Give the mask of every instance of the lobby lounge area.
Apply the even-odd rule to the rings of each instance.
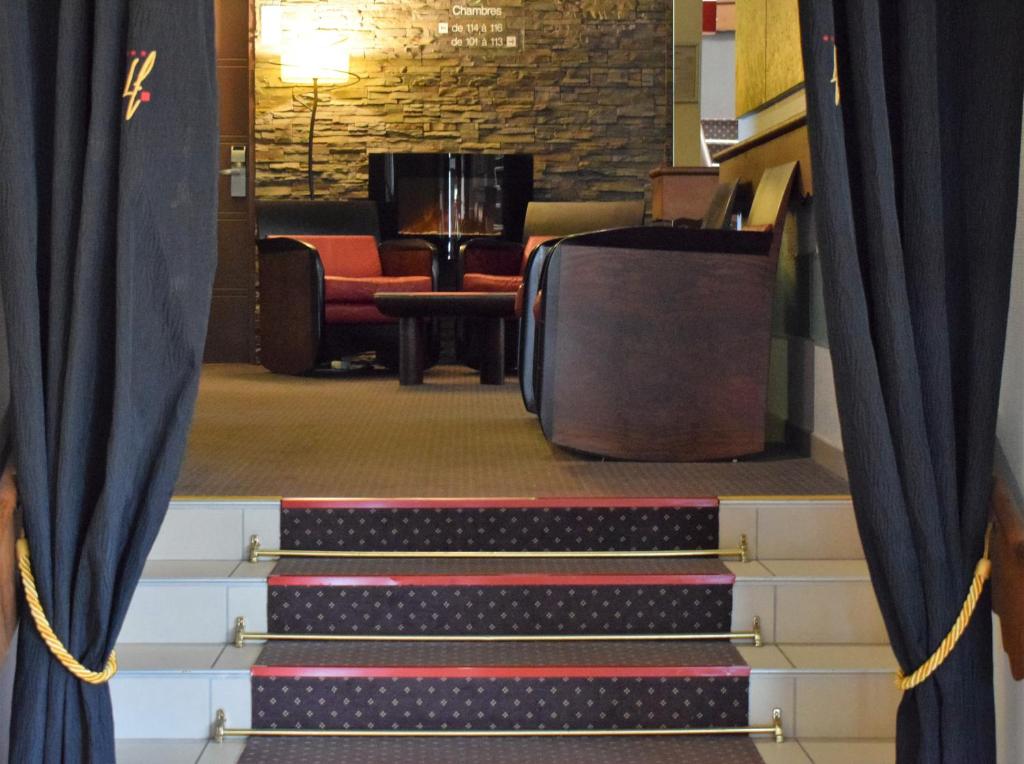
[[[987,764],[1024,762],[1024,84],[1024,0],[936,3],[815,0],[0,0],[0,606],[0,764]]]

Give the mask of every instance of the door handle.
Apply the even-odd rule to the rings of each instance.
[[[232,145],[230,151],[231,167],[219,170],[219,175],[230,177],[230,195],[234,198],[245,198],[247,194],[247,147],[243,145]]]

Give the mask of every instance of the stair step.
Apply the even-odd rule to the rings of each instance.
[[[736,577],[718,560],[566,560],[552,559],[530,560],[372,560],[281,560],[268,580],[268,627],[273,634],[419,634],[426,635],[716,633],[729,632],[732,618],[732,584]]]
[[[438,764],[442,762],[459,762],[463,764],[521,764],[525,761],[571,764],[681,764],[763,764],[763,760],[751,739],[715,736],[708,738],[635,738],[625,739],[603,738],[525,738],[365,739],[341,740],[300,738],[296,739],[255,738],[249,741],[239,764],[279,764],[283,762],[318,761],[387,764]]]
[[[726,644],[681,644],[662,642],[606,643],[525,643],[512,646],[500,643],[306,643],[268,643],[253,668],[253,721],[256,728],[319,729],[637,729],[679,727],[735,727],[747,725],[749,669],[734,646]]]
[[[758,648],[743,645],[737,649],[750,667],[749,717],[753,723],[763,723],[771,707],[782,707],[786,735],[810,738],[884,738],[893,735],[895,711],[901,696],[891,679],[895,663],[888,646],[784,645]],[[252,713],[251,670],[264,646],[254,645],[239,649],[225,645],[117,644],[120,670],[111,683],[117,735],[138,738],[169,737],[198,739],[208,734],[215,710],[223,707],[234,725],[246,726]],[[875,761],[870,756],[859,761]]]
[[[890,739],[867,740],[837,739],[789,739],[780,744],[769,739],[755,738],[753,743],[765,764],[895,764],[895,742]],[[117,743],[117,761],[121,764],[238,764],[246,746],[246,741],[232,739],[220,744],[204,740],[143,739],[139,740],[119,739]],[[326,758],[291,758],[286,750],[279,748],[278,758],[271,760],[276,764],[289,764],[295,761],[354,761],[330,756]],[[439,764],[439,760],[427,757],[403,759],[403,764]],[[648,758],[633,758],[626,752],[618,759],[623,764],[647,764]],[[681,756],[673,760],[673,764],[683,764],[693,759]],[[286,741],[261,739],[263,744]],[[573,753],[559,757],[565,761]],[[575,741],[572,750],[583,741]],[[328,748],[331,741],[323,741]]]
[[[790,496],[786,497],[722,497],[719,502],[719,537],[723,544],[733,546],[742,534],[747,534],[751,557],[766,559],[864,559],[849,496]],[[193,499],[177,498],[172,501],[149,560],[216,559],[236,559],[245,555],[251,535],[259,535],[266,548],[280,548],[281,511],[279,499]]]
[[[489,550],[534,551],[713,549],[718,547],[718,500],[714,498],[506,499],[372,499],[348,500],[284,499],[281,504],[280,538],[282,550],[325,550],[484,551]]]
[[[359,559],[341,558],[313,559],[281,559],[272,570],[271,577],[388,577],[400,581],[402,577],[445,578],[468,578],[485,581],[488,577],[528,576],[552,582],[600,576],[611,578],[647,577],[665,579],[667,583],[680,582],[692,577],[698,584],[703,579],[717,579],[708,583],[732,583],[735,576],[723,562],[709,558],[543,558],[496,559],[483,558],[401,559],[363,558]]]
[[[678,643],[661,641],[560,643],[532,642],[510,645],[503,643],[453,643],[440,641],[422,643],[352,642],[341,644],[325,642],[289,643],[270,643],[265,646],[253,668],[253,674],[273,674],[286,667],[311,667],[334,671],[335,675],[394,676],[420,671],[446,676],[586,676],[590,675],[621,676],[693,675],[704,673],[715,676],[748,676],[749,669],[737,649],[726,643]]]
[[[864,561],[819,561],[768,561],[745,563],[725,562],[726,569],[734,575],[732,631],[748,631],[755,616],[759,616],[765,642],[878,644],[888,640]],[[125,643],[170,642],[225,642],[233,639],[235,618],[243,615],[251,632],[267,632],[268,596],[267,578],[279,563],[265,562],[254,564],[230,561],[157,561],[148,563],[130,608],[120,639]],[[676,565],[684,561],[644,560],[642,570],[653,570],[648,563]],[[190,612],[191,618],[180,618],[181,612]]]

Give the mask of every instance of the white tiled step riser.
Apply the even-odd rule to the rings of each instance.
[[[274,566],[273,562],[250,563],[233,560],[149,561],[132,600],[119,639],[120,643],[171,643],[222,644],[232,641],[236,616],[245,616],[250,631],[265,631],[267,627],[267,577]]]
[[[747,629],[755,615],[760,617],[763,637],[766,643],[821,644],[882,644],[888,642],[888,637],[875,594],[869,580],[860,580],[763,582],[738,580],[733,591],[733,630]]]
[[[809,738],[847,737],[852,738],[883,738],[892,736],[899,695],[889,673],[753,673],[750,688],[750,719],[753,724],[769,724],[772,707],[782,707],[786,734]],[[218,708],[226,709],[230,726],[248,727],[251,720],[250,678],[246,672],[143,672],[123,671],[111,682],[116,734],[121,739],[171,738],[196,739],[208,736],[213,715]]]
[[[749,557],[755,560],[863,560],[864,555],[857,528],[851,502],[847,500],[807,500],[786,498],[774,500],[764,499],[722,499],[720,506],[720,540],[723,545],[733,545],[742,533],[747,536]]]
[[[737,542],[741,534],[746,534],[752,559],[863,559],[863,553],[853,516],[852,507],[848,501],[783,499],[775,500],[741,500],[722,500],[720,512],[720,536],[722,545],[731,546]],[[280,542],[280,519],[278,501],[197,501],[175,500],[171,505],[149,560],[199,560],[242,559],[247,555],[248,541],[252,534],[259,534],[266,548],[277,548]]]
[[[766,643],[832,643],[877,644],[887,642],[883,621],[863,564],[855,561],[729,564],[739,577],[734,588],[733,630],[748,631],[755,615],[760,617]],[[194,562],[151,562],[146,571],[174,570],[188,576],[190,567],[212,575],[207,581],[200,578],[144,578],[132,601],[120,639],[124,643],[214,643],[231,641],[236,617],[245,616],[249,632],[267,631],[267,587],[264,578],[274,563]],[[774,580],[768,566],[787,574],[792,569],[806,571],[805,578]],[[837,570],[845,577],[822,580],[815,579],[812,574],[835,575]]]
[[[280,502],[276,500],[172,500],[148,560],[238,560],[247,558],[249,538],[258,534],[267,548],[278,548],[280,540]]]

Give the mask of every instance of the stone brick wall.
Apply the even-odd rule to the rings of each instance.
[[[483,5],[502,7],[506,33],[517,35],[517,49],[458,49],[438,29],[439,22],[450,21],[454,0],[338,0],[319,4],[321,28],[338,28],[353,50],[349,68],[362,79],[351,84],[322,88],[315,147],[318,195],[329,199],[367,196],[367,152],[434,151],[534,154],[535,198],[549,200],[621,199],[649,193],[648,171],[670,159],[672,0],[484,0]],[[256,98],[256,191],[261,198],[303,197],[306,193],[306,157],[311,87],[281,83],[278,58],[262,50],[257,37]]]

